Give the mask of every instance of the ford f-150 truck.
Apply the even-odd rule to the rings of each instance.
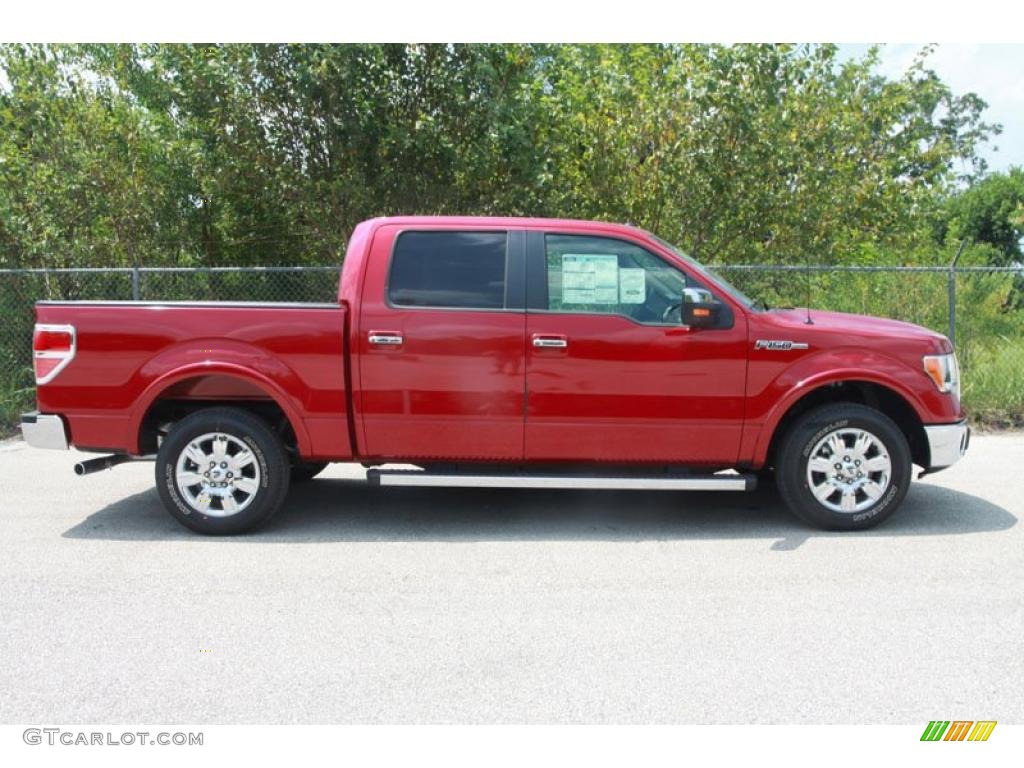
[[[948,338],[904,322],[813,310],[767,308],[661,239],[631,226],[582,221],[475,217],[377,218],[357,225],[347,249],[336,302],[326,304],[78,302],[38,302],[33,347],[39,411],[22,416],[23,436],[32,446],[106,453],[75,466],[80,475],[138,458],[154,459],[157,490],[171,515],[187,527],[206,534],[233,534],[263,525],[283,503],[290,483],[311,479],[329,462],[362,462],[372,483],[383,485],[742,491],[771,478],[790,509],[810,524],[840,530],[866,529],[890,516],[907,493],[914,463],[930,473],[955,463],[966,450],[970,434],[960,402],[958,364]]]

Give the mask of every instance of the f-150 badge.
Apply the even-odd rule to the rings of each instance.
[[[759,350],[763,349],[773,351],[803,350],[809,348],[808,343],[796,342],[789,340],[770,340],[758,339],[755,343],[755,349]]]

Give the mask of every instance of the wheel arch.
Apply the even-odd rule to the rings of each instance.
[[[311,452],[311,442],[300,414],[290,402],[288,396],[272,381],[248,368],[230,364],[210,365],[205,364],[175,370],[152,382],[133,407],[131,432],[136,438],[135,452],[143,454],[155,453],[159,433],[166,424],[201,409],[221,406],[236,407],[261,417],[282,434],[286,442],[293,441],[295,450],[301,455]]]
[[[755,457],[755,464],[772,465],[779,446],[789,429],[803,414],[820,405],[845,402],[858,403],[875,409],[892,419],[907,438],[913,463],[926,468],[930,461],[928,441],[920,415],[907,397],[895,388],[886,384],[864,379],[842,379],[820,384],[799,393],[780,409],[771,426],[767,425],[762,430]]]

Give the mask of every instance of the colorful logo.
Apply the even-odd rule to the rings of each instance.
[[[921,737],[920,741],[987,741],[997,723],[996,721],[930,721]]]

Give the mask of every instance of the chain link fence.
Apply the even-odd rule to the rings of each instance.
[[[339,272],[338,267],[231,267],[227,268],[145,268],[0,270],[0,436],[12,432],[20,413],[32,409],[34,401],[34,383],[31,365],[31,349],[34,302],[42,300],[232,301],[279,302],[331,302],[337,295]]]
[[[728,265],[715,270],[747,294],[774,306],[803,306],[901,319],[928,327],[954,338],[963,371],[963,401],[977,418],[995,424],[1024,424],[1024,269],[975,267]],[[329,302],[336,298],[338,267],[227,267],[223,268],[157,268],[0,270],[0,432],[10,431],[20,412],[32,408],[34,388],[31,367],[31,340],[34,303],[39,300],[79,300]]]

